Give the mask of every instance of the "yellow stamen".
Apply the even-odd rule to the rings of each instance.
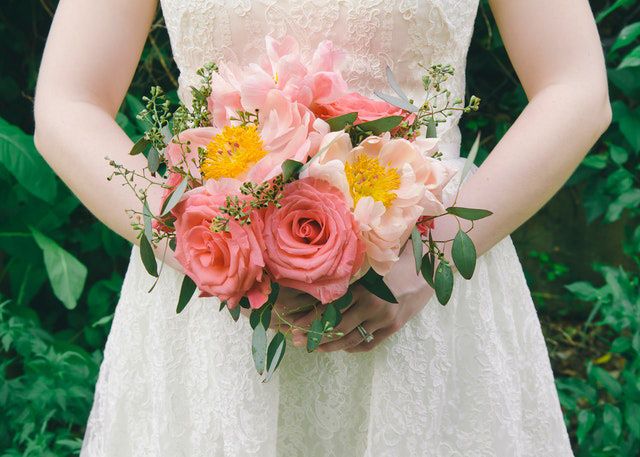
[[[264,157],[267,153],[256,127],[252,125],[226,126],[223,131],[214,137],[207,147],[206,155],[201,166],[203,176],[207,179],[219,179],[223,177],[238,178],[249,170],[251,166]]]
[[[369,196],[377,201],[381,201],[388,208],[396,197],[395,191],[400,187],[400,175],[397,169],[383,166],[377,158],[361,153],[356,156],[354,161],[345,163],[345,171],[351,194],[355,205],[361,197]]]

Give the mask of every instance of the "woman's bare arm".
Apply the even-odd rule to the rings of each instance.
[[[604,59],[596,26],[587,0],[491,0],[490,4],[511,60],[529,100],[528,105],[479,169],[464,185],[457,202],[457,206],[485,208],[493,211],[495,215],[478,222],[470,234],[477,246],[479,254],[485,252],[531,217],[560,189],[611,121],[611,116]],[[455,221],[443,221],[438,230],[438,239],[448,239],[457,228]]]
[[[157,6],[157,0],[60,0],[46,45],[37,85],[35,103],[35,141],[38,149],[46,160],[88,209],[113,230],[132,242],[136,242],[136,236],[125,209],[140,209],[140,203],[130,189],[122,186],[116,179],[108,183],[107,178],[113,170],[106,160],[105,155],[131,169],[140,169],[146,166],[144,156],[129,156],[132,143],[114,120],[134,74]],[[155,190],[149,197],[154,209],[159,203],[159,193]]]

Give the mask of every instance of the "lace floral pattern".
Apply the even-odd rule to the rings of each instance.
[[[250,327],[244,318],[235,324],[227,313],[219,313],[216,299],[194,299],[180,315],[174,313],[182,275],[167,267],[153,293],[147,293],[152,281],[142,266],[138,249],[134,248],[106,347],[81,457],[134,457],[349,456],[377,457],[572,456],[539,323],[514,247],[508,237],[479,259],[475,275],[471,281],[457,281],[450,303],[444,308],[433,299],[401,330],[370,353],[309,354],[292,346],[273,380],[267,384],[258,382],[250,355]],[[354,56],[346,64],[345,75],[352,86],[367,93],[386,87],[384,67],[389,64],[409,93],[420,93],[418,63],[451,63],[459,71],[449,84],[454,95],[463,96],[465,60],[478,0],[299,0],[162,0],[162,4],[180,74],[181,94],[186,97],[188,85],[196,83],[195,70],[207,60],[252,61],[262,48],[264,34],[293,34],[308,51],[321,39],[330,38]],[[439,131],[450,142],[460,141],[456,117]],[[450,162],[460,168],[462,159]]]

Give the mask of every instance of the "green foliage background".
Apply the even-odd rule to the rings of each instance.
[[[0,189],[4,216],[0,221],[0,456],[68,456],[78,452],[108,331],[131,247],[95,220],[43,162],[33,145],[32,99],[40,58],[56,2],[52,0],[3,0],[0,10],[0,41],[3,57],[0,61]],[[640,289],[640,6],[636,0],[592,0],[607,59],[614,118],[612,125],[561,192],[546,207],[513,235],[541,318],[557,381],[557,387],[577,456],[634,456],[640,453]],[[468,90],[484,100],[479,114],[467,116],[463,126],[467,142],[481,129],[483,136],[481,158],[486,156],[527,103],[511,67],[485,0],[482,0],[469,59]],[[132,136],[139,135],[136,100],[152,83],[175,89],[177,71],[172,60],[166,30],[158,16],[128,96],[116,121]],[[64,266],[74,273],[66,276]]]

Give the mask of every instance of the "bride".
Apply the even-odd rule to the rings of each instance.
[[[611,120],[602,52],[588,0],[490,0],[491,5],[512,62],[530,102],[481,167],[465,181],[458,199],[459,206],[486,208],[495,212],[470,232],[481,256],[472,281],[458,281],[448,306],[440,306],[423,279],[416,277],[410,254],[404,255],[386,278],[401,303],[392,306],[360,290],[339,327],[345,337],[324,342],[321,353],[307,354],[304,348],[291,346],[276,376],[267,384],[259,383],[247,348],[251,329],[246,319],[237,324],[226,314],[218,313],[215,299],[194,299],[181,315],[174,312],[182,274],[172,258],[152,293],[147,293],[151,280],[140,264],[138,247],[134,248],[106,347],[82,450],[82,457],[176,456],[572,456],[540,325],[509,234],[537,211],[561,187]],[[198,82],[195,70],[207,61],[252,62],[264,46],[264,36],[293,35],[306,53],[327,37],[350,55],[342,71],[350,86],[367,95],[385,87],[384,67],[390,65],[408,94],[417,95],[421,89],[419,64],[451,64],[458,72],[449,82],[454,98],[464,97],[464,67],[479,0],[424,0],[389,2],[378,0],[161,0],[161,4],[180,74],[179,95],[186,100],[189,86]],[[113,230],[135,243],[135,233],[124,210],[139,204],[130,191],[105,179],[112,172],[104,156],[109,156],[131,169],[144,167],[143,157],[127,155],[133,143],[113,121],[132,78],[157,6],[156,0],[61,0],[50,32],[39,77],[35,109],[37,146],[45,158],[87,207]],[[459,167],[460,132],[454,116],[437,131],[443,142],[444,159]],[[436,227],[437,239],[451,238],[452,224],[444,222]],[[291,294],[278,304],[283,310],[301,298]],[[374,336],[371,342],[363,341],[358,325]],[[293,335],[295,345],[304,335]]]

